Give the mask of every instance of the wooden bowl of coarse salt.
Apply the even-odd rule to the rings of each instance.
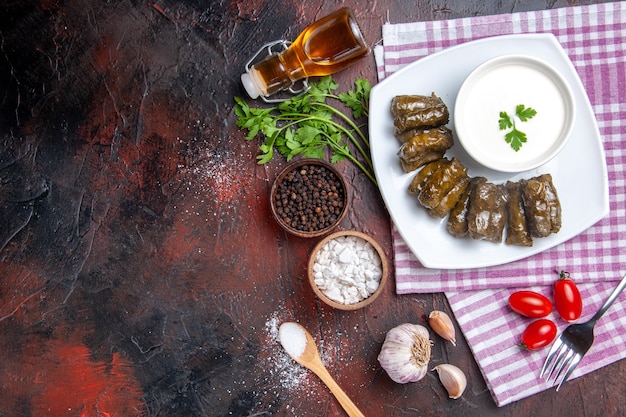
[[[308,276],[310,284],[317,297],[331,307],[342,310],[354,310],[362,308],[372,303],[381,293],[387,281],[388,271],[388,262],[384,252],[378,243],[368,235],[357,231],[338,231],[327,236],[316,245],[311,254],[308,266]]]

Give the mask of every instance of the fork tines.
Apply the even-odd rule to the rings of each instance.
[[[551,347],[540,373],[540,378],[543,378],[547,372],[547,382],[552,381],[552,385],[558,384],[556,391],[558,391],[563,383],[567,380],[582,358],[582,355],[574,351],[571,346],[563,342],[562,338],[558,338]]]

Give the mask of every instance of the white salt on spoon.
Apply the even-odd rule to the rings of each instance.
[[[316,345],[310,333],[303,327],[297,323],[291,322],[284,322],[279,328],[278,336],[281,344],[288,354],[298,363],[314,372],[327,386],[350,417],[365,417],[361,412],[334,380],[325,367],[322,362]]]

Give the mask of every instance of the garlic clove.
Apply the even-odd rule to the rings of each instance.
[[[432,369],[437,371],[440,381],[449,394],[449,398],[456,399],[462,395],[467,385],[467,380],[463,371],[454,365],[448,364],[441,364]]]
[[[434,310],[429,315],[428,321],[433,331],[446,340],[450,341],[456,347],[455,329],[451,319],[445,312]]]

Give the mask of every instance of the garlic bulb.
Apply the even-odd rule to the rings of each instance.
[[[424,326],[405,323],[390,330],[387,334],[378,358],[382,368],[386,371],[392,380],[398,383],[402,383],[415,382],[421,379],[426,375],[431,353],[431,346],[432,342],[429,339],[429,332]]]
[[[441,364],[432,369],[437,371],[441,382],[449,394],[449,398],[456,399],[462,395],[467,385],[467,380],[463,371],[454,365],[448,364]]]
[[[430,313],[428,318],[429,324],[433,330],[440,336],[444,339],[450,341],[456,347],[455,329],[451,319],[445,312],[435,310]]]

